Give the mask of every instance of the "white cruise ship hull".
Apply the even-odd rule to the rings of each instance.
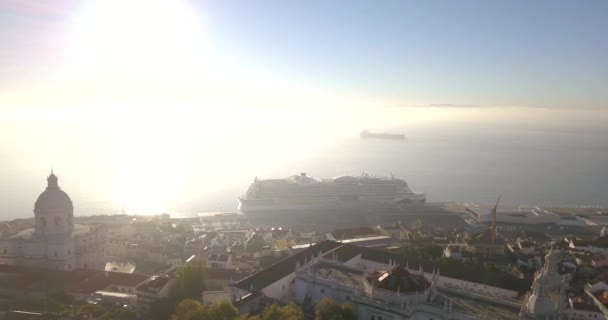
[[[371,209],[375,208],[382,209],[395,209],[412,204],[425,204],[426,198],[425,194],[419,193],[395,198],[395,197],[380,199],[376,197],[361,197],[357,200],[347,201],[329,198],[325,198],[281,199],[268,199],[250,200],[239,198],[239,211],[245,214],[252,213],[290,211],[304,211],[308,210],[313,211],[319,210],[344,209]]]
[[[330,179],[315,179],[303,173],[283,179],[268,179],[264,180],[255,178],[244,196],[240,197],[239,211],[243,213],[262,212],[301,211],[328,210],[335,209],[340,210],[344,209],[353,210],[360,209],[369,210],[380,209],[385,210],[398,209],[404,206],[415,204],[424,204],[426,199],[425,194],[412,192],[405,181],[394,177],[386,178],[380,178],[364,174],[359,177],[343,176]]]

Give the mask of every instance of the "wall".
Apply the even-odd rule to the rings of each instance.
[[[294,288],[293,281],[295,277],[293,272],[272,284],[262,289],[262,293],[267,297],[286,302],[292,300],[294,296]]]
[[[603,319],[604,317],[603,313],[586,310],[576,309],[567,309],[565,313],[566,313],[568,320],[594,320]]]
[[[518,293],[515,291],[505,289],[486,285],[443,276],[439,275],[436,286],[443,287],[448,286],[454,289],[457,288],[462,288],[466,290],[472,290],[479,293],[512,299],[517,297]],[[359,255],[344,263],[346,265],[363,268],[368,271],[375,271],[388,270],[389,265],[364,259]],[[433,274],[424,272],[425,276],[428,278],[433,279]],[[418,270],[409,269],[408,271],[415,274],[419,272]]]

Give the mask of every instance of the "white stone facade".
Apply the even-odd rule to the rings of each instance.
[[[560,252],[552,250],[545,256],[545,262],[541,271],[537,272],[532,287],[532,292],[527,295],[522,306],[520,313],[520,319],[547,319],[558,320],[567,318],[565,311],[567,304],[565,286],[558,271],[558,266],[561,262]]]
[[[47,178],[48,184],[46,189],[39,197],[35,204],[35,228],[27,229],[0,239],[0,264],[19,265],[30,267],[69,271],[75,269],[103,269],[106,261],[106,229],[101,226],[94,226],[76,225],[73,221],[73,207],[69,196],[59,188],[57,177],[53,173]]]

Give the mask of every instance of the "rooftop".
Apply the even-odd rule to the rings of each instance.
[[[593,294],[597,299],[599,301],[603,304],[608,307],[608,290],[602,290],[594,292],[593,293]]]
[[[314,275],[318,278],[327,280],[345,285],[351,287],[357,287],[361,286],[362,277],[364,276],[364,272],[357,270],[344,266],[333,263],[327,262],[322,260],[313,267]]]
[[[254,290],[259,290],[294,272],[297,264],[303,265],[305,261],[310,259],[314,256],[317,256],[321,252],[327,252],[341,245],[340,243],[331,241],[323,241],[304,250],[278,262],[259,272],[235,283],[234,286],[245,290],[250,290],[253,286]]]
[[[396,292],[422,292],[431,285],[431,282],[427,280],[424,276],[412,274],[403,267],[402,266],[398,266],[393,269],[385,272],[373,274],[366,278],[374,285],[379,288]]]
[[[169,276],[165,275],[161,275],[163,276],[155,276],[151,278],[151,280],[145,282],[137,286],[137,290],[150,291],[156,291],[164,287],[169,281]]]
[[[581,310],[593,312],[601,312],[598,307],[594,304],[589,303],[580,301],[582,302],[573,302],[572,305],[572,309],[579,310]]]
[[[97,272],[97,273],[81,282],[72,288],[72,292],[85,293],[92,293],[96,291],[101,290],[109,286],[114,285],[126,286],[131,287],[135,287],[148,279],[148,276],[139,274],[131,274],[116,272]]]
[[[345,239],[349,239],[363,237],[373,235],[377,235],[378,231],[370,227],[357,227],[355,228],[341,229],[337,229],[332,232],[333,237],[338,240]]]
[[[20,231],[17,233],[10,235],[5,238],[9,239],[13,239],[30,240],[34,239],[34,234],[35,228],[29,228]],[[88,233],[95,227],[91,225],[87,225],[75,224],[71,236],[77,237]]]

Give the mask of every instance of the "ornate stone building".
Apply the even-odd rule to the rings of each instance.
[[[48,185],[35,202],[34,212],[35,218],[35,227],[17,232],[6,236],[0,239],[0,264],[18,265],[58,270],[89,269],[104,269],[106,261],[106,241],[105,230],[102,226],[73,224],[73,205],[69,196],[59,187],[57,177],[52,171],[47,179]]]
[[[542,269],[536,273],[532,287],[532,292],[526,298],[520,312],[520,319],[544,319],[555,320],[566,319],[565,310],[567,305],[566,294],[566,287],[562,280],[558,270],[558,266],[561,260],[559,251],[552,250],[545,256],[545,262]]]

